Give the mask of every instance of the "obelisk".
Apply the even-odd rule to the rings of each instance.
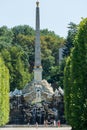
[[[34,73],[34,81],[36,82],[40,82],[42,79],[42,71],[41,58],[41,51],[40,38],[40,22],[39,9],[39,3],[37,0],[36,5],[36,31],[35,44],[35,60]]]

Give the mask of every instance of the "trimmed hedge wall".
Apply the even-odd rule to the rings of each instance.
[[[5,125],[9,120],[9,72],[7,68],[4,63],[3,59],[2,59],[0,55],[0,126]]]

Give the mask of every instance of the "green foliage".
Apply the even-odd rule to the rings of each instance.
[[[5,125],[9,120],[9,72],[3,61],[1,57],[1,54],[0,56],[0,126]]]
[[[87,18],[85,19],[83,19],[79,25],[78,33],[77,34],[74,41],[74,47],[72,51],[71,58],[66,65],[65,72],[64,84],[65,88],[65,109],[66,117],[68,121],[68,123],[72,126],[74,130],[86,130],[87,128]]]
[[[5,62],[5,63],[9,70],[10,76],[10,89],[13,90],[14,90],[16,86],[17,88],[22,89],[25,85],[25,84],[31,80],[31,74],[29,72],[29,66],[27,54],[25,49],[25,52],[22,48],[22,46],[16,45],[14,47],[13,43],[14,37],[13,38],[14,33],[12,29],[9,29],[5,26],[4,26],[0,28],[0,48],[1,54]],[[27,26],[24,26],[24,30],[26,28],[27,30]],[[26,35],[28,31],[25,30]],[[23,27],[21,32],[22,33],[23,31]],[[21,62],[18,62],[19,61]]]
[[[71,107],[70,109],[71,105],[71,101],[72,93],[71,84],[72,86],[71,77],[71,72],[70,74],[71,68],[71,60],[69,56],[66,61],[66,66],[64,70],[64,93],[65,91],[64,95],[64,99],[65,103],[64,102],[65,106],[65,113],[67,122],[70,123],[71,121]]]
[[[31,80],[31,79],[28,69],[29,64],[28,63],[25,52],[23,51],[21,47],[15,46],[11,46],[7,49],[3,49],[1,52],[2,52],[2,55],[4,59],[5,63],[9,70],[10,74],[10,89],[13,90],[16,88],[21,89],[25,86],[25,84]]]
[[[2,26],[0,29],[0,43],[4,42],[4,44],[10,44],[12,42],[13,38],[13,34],[12,30],[7,28],[7,26]]]
[[[18,37],[17,39],[18,35],[22,34],[20,35],[29,36],[34,36],[35,34],[35,33],[34,29],[30,27],[27,25],[21,26],[23,25],[18,25],[20,26],[16,26],[12,28],[13,33],[14,35],[13,42],[11,43],[15,44],[18,43]]]
[[[64,74],[65,60],[65,59],[60,62],[62,63],[58,65],[54,65],[50,67],[50,73],[48,81],[52,84],[54,90],[60,86],[62,87],[60,88],[63,88],[63,84]]]
[[[31,36],[35,34],[35,33],[34,29],[30,27],[27,25],[18,25],[20,26],[16,26],[12,28],[13,34],[17,35],[21,34]]]
[[[52,68],[55,68],[55,71],[58,65],[58,61],[59,63],[58,58],[58,50],[60,46],[61,45],[65,43],[63,42],[65,42],[63,38],[61,38],[53,33],[51,32],[49,32],[48,35],[42,34],[41,37],[41,45],[42,59],[43,73],[43,78],[47,79],[48,81],[52,83],[53,86],[54,82],[53,84],[52,79],[51,77],[54,77],[51,75],[53,75],[51,71],[52,71]],[[58,72],[56,70],[56,76],[55,74],[56,78],[55,83],[56,84],[59,85],[57,84],[58,80],[57,75]]]
[[[68,35],[66,39],[65,47],[63,52],[63,56],[66,57],[70,55],[71,50],[74,45],[73,44],[74,39],[77,32],[78,26],[74,23],[70,22],[68,29],[70,29],[68,31]]]
[[[17,44],[17,46],[20,46],[25,53],[26,55],[24,59],[25,59],[29,62],[30,68],[29,67],[31,73],[33,71],[34,61],[34,44],[35,46],[34,41],[34,36],[26,36],[22,34],[18,34],[20,35],[16,36]]]

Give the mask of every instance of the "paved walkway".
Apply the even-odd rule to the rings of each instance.
[[[44,128],[40,127],[37,128],[33,127],[21,127],[19,128],[15,127],[11,127],[7,128],[9,127],[5,128],[1,128],[0,126],[0,130],[71,130],[71,127],[54,127],[56,128],[52,127],[42,127]]]

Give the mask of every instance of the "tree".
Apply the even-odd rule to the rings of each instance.
[[[11,46],[9,50],[10,52],[11,57],[11,61],[9,62],[11,62],[11,66],[13,67],[9,68],[10,74],[10,86],[11,90],[14,90],[16,88],[21,89],[25,86],[27,82],[31,81],[31,73],[30,75],[29,70],[28,65],[29,67],[28,61],[27,61],[25,52],[22,50],[23,49],[17,46]],[[7,65],[8,67],[8,64]]]
[[[72,93],[72,88],[71,90],[72,86],[71,77],[71,71],[70,73],[71,69],[71,59],[69,56],[66,61],[66,65],[64,71],[64,100],[65,110],[65,114],[67,122],[68,123],[72,124],[71,123],[71,107],[70,109],[71,105],[71,101]]]
[[[0,126],[5,125],[9,120],[9,72],[7,68],[4,63],[3,59],[1,58],[1,54],[0,56]]]
[[[17,38],[18,40],[17,36],[21,34],[25,36],[34,36],[35,34],[35,33],[34,29],[27,25],[22,26],[24,25],[18,25],[20,26],[16,26],[12,28],[12,31],[14,35],[14,38],[12,43],[15,44],[16,44],[18,43]]]
[[[7,28],[7,26],[2,26],[0,29],[0,43],[3,42],[5,42],[3,43],[7,45],[11,44],[11,43],[13,39],[13,34],[12,30]]]
[[[53,33],[49,32],[48,35],[46,35],[42,34],[41,37],[41,45],[42,59],[43,73],[43,78],[47,79],[48,81],[52,83],[52,78],[50,77],[53,77],[52,74],[53,76],[52,71],[54,70],[55,67],[55,71],[58,65],[59,65],[58,62],[58,50],[60,46],[60,45],[64,44],[64,39],[60,37]],[[58,79],[56,77],[55,83],[55,85],[57,81],[58,83]],[[55,74],[57,75],[58,71],[57,73],[57,70]],[[53,67],[53,70],[52,69]]]
[[[86,80],[87,74],[87,18],[85,19],[84,19],[80,22],[77,34],[74,41],[74,47],[72,51],[71,58],[71,65],[69,73],[70,71],[70,73],[68,77],[66,77],[67,71],[68,71],[66,68],[65,74],[65,78],[68,84],[70,80],[70,86],[69,90],[71,90],[71,93],[66,92],[65,97],[66,101],[65,103],[67,108],[67,101],[70,107],[69,110],[70,108],[71,113],[68,119],[69,123],[73,128],[73,130],[86,130],[87,128],[87,78]],[[66,87],[67,87],[65,83],[66,83],[64,79],[65,84],[64,82],[65,89],[66,91]],[[68,99],[66,97],[68,97],[70,94],[70,98],[68,102]],[[66,118],[69,114],[67,111]],[[70,78],[70,79],[68,82],[69,76]],[[70,101],[70,105],[69,103]]]
[[[66,57],[70,55],[70,52],[73,46],[74,46],[73,43],[75,36],[77,32],[78,27],[77,29],[78,26],[74,23],[72,22],[70,22],[69,27],[67,28],[69,28],[68,32],[68,36],[67,36],[65,45],[63,53],[63,56]]]

